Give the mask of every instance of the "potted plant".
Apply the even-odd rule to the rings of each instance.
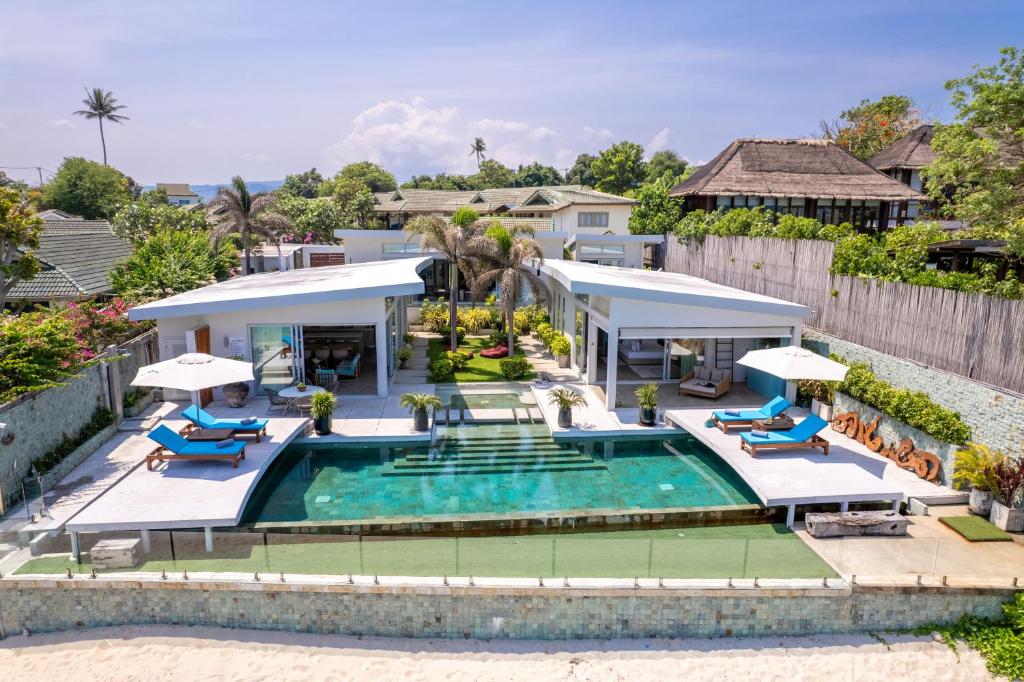
[[[635,390],[635,394],[639,409],[639,424],[646,426],[654,426],[656,423],[656,414],[658,385],[655,383],[649,383],[639,387]]]
[[[835,382],[816,380],[801,380],[798,384],[798,395],[804,399],[810,398],[810,408],[812,413],[828,421],[832,420]]]
[[[429,418],[429,411],[432,407],[435,410],[443,407],[443,403],[436,395],[429,393],[405,393],[400,398],[400,405],[408,409],[412,412],[414,420],[414,429],[417,431],[427,431],[430,429]]]
[[[399,368],[405,368],[409,359],[411,359],[413,355],[413,351],[411,347],[407,346],[403,346],[397,353],[397,357],[399,362]]]
[[[305,392],[307,389],[307,385],[303,382],[299,382],[296,387],[296,389],[300,392]]]
[[[332,392],[325,391],[314,394],[310,400],[310,415],[313,421],[315,432],[319,435],[329,435],[332,431],[332,420],[333,412],[336,406],[337,400],[336,396]]]
[[[550,346],[551,352],[560,368],[565,368],[569,366],[570,356],[570,345],[568,339],[559,334],[552,339]]]
[[[965,448],[955,453],[952,481],[959,488],[970,488],[969,509],[972,513],[982,516],[989,516],[994,499],[997,482],[994,466],[1006,458],[1001,452],[992,450],[983,444],[969,442]]]
[[[559,408],[557,423],[560,428],[571,428],[573,419],[571,410],[575,407],[582,407],[586,405],[586,398],[579,392],[569,388],[558,388],[551,391],[549,395],[549,403]]]
[[[229,407],[241,407],[245,405],[250,389],[247,382],[241,381],[227,384],[221,388]],[[245,361],[244,357],[239,355],[235,355],[231,358],[238,361]]]
[[[1020,507],[1021,497],[1024,492],[1024,460],[1012,460],[1008,458],[996,464],[994,469],[996,480],[995,500],[993,501],[989,519],[991,523],[1002,530],[1010,532],[1024,532],[1024,509]]]

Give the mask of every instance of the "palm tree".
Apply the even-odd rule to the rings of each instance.
[[[520,300],[524,281],[531,290],[536,300],[547,299],[547,288],[532,265],[527,262],[533,260],[543,262],[543,252],[533,237],[533,229],[526,226],[516,226],[510,229],[495,221],[483,234],[472,241],[469,254],[477,266],[472,279],[472,293],[475,298],[482,298],[495,284],[499,284],[499,302],[507,326],[509,357],[514,353],[514,311]]]
[[[127,107],[118,104],[111,91],[104,91],[100,88],[93,88],[91,92],[86,88],[87,97],[83,101],[86,109],[73,112],[77,115],[81,115],[88,119],[98,119],[103,153],[103,164],[107,165],[107,156],[103,126],[103,122],[105,119],[115,123],[122,124],[129,117],[114,113]]]
[[[469,155],[475,155],[479,171],[481,164],[484,159],[484,153],[486,150],[486,144],[483,138],[479,137],[475,137],[473,142],[471,144],[471,150]]]
[[[461,270],[470,282],[474,273],[469,244],[480,234],[477,225],[479,214],[467,207],[460,207],[447,222],[439,217],[429,216],[417,216],[405,226],[405,230],[410,236],[419,235],[423,249],[436,251],[447,261],[449,277],[449,311],[450,345],[451,350],[457,350],[457,305],[458,275]]]
[[[215,246],[219,246],[220,239],[230,234],[241,233],[243,248],[243,275],[250,274],[250,238],[253,233],[270,240],[275,244],[279,243],[278,234],[293,229],[292,221],[276,211],[276,197],[270,193],[262,192],[251,194],[244,180],[239,176],[234,176],[229,187],[219,187],[217,194],[207,207],[207,214],[214,223],[211,233]]]

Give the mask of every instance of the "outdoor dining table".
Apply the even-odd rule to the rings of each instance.
[[[291,386],[283,389],[278,392],[279,396],[288,400],[284,413],[287,414],[289,410],[293,408],[302,397],[307,396],[311,396],[317,393],[325,392],[324,388],[317,386],[307,386],[305,390],[301,391],[295,386]]]

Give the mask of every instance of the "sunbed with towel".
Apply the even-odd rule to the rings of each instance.
[[[751,457],[756,457],[758,450],[775,449],[789,449],[810,447],[823,449],[825,455],[828,455],[829,443],[816,434],[829,424],[823,419],[813,414],[806,417],[793,428],[786,431],[753,431],[740,433],[741,441],[741,449],[750,453]]]
[[[232,461],[233,468],[237,468],[240,460],[244,458],[245,442],[232,439],[218,442],[206,441],[195,442],[187,440],[165,425],[161,425],[147,434],[150,439],[156,442],[160,445],[146,456],[147,468],[152,471],[152,462],[178,459],[193,460],[226,459]]]
[[[196,405],[192,405],[183,411],[182,415],[197,427],[205,429],[233,429],[237,435],[255,435],[256,442],[260,442],[261,436],[266,434],[267,419],[258,419],[254,418],[237,420],[216,419]]]
[[[754,409],[732,410],[714,410],[712,419],[715,425],[726,433],[729,427],[738,426],[750,426],[753,421],[778,417],[791,407],[791,403],[783,397],[777,396],[761,407]]]

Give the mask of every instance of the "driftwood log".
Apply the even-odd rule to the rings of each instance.
[[[880,436],[873,435],[881,418],[877,416],[869,423],[865,424],[855,412],[847,412],[834,417],[832,421],[833,430],[843,433],[848,437],[863,444],[873,452],[879,452],[885,444]]]
[[[816,513],[806,513],[805,521],[808,532],[812,537],[819,538],[851,536],[901,536],[906,535],[908,522],[905,516],[892,511],[864,511],[862,512]]]

